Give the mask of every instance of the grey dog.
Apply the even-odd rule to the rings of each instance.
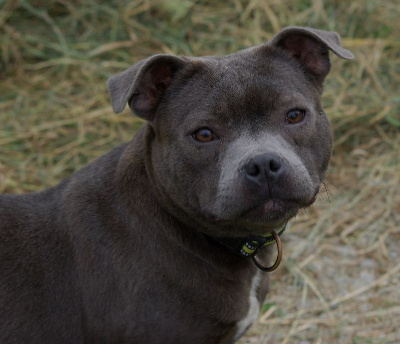
[[[114,112],[120,113],[127,103],[134,114],[148,121],[131,142],[121,145],[50,189],[25,195],[1,195],[0,203],[0,344],[78,343],[193,344],[234,343],[256,319],[267,290],[267,274],[259,270],[253,262],[255,252],[262,261],[268,260],[270,248],[265,244],[273,231],[279,231],[301,209],[314,202],[329,162],[332,148],[332,135],[328,119],[321,106],[323,82],[330,69],[329,50],[347,60],[354,55],[341,47],[338,33],[306,28],[291,27],[281,30],[270,42],[225,56],[191,57],[156,55],[140,61],[127,70],[109,79],[108,86]]]

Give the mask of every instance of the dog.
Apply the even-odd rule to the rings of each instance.
[[[270,260],[271,233],[282,232],[286,224],[302,208],[307,207],[315,201],[331,155],[333,139],[328,119],[321,106],[323,83],[330,69],[329,50],[344,59],[353,59],[353,53],[341,47],[338,33],[302,27],[290,27],[282,30],[267,43],[225,56],[187,57],[160,54],[145,59],[107,81],[114,112],[120,113],[127,104],[136,115],[147,121],[130,143],[119,146],[55,186],[40,192],[21,195],[1,195],[0,203],[0,344],[46,343],[223,344],[236,342],[256,319],[268,288],[268,276],[253,264]]]

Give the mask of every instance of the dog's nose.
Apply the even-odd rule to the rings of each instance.
[[[260,185],[265,184],[268,180],[268,182],[273,183],[277,181],[279,177],[284,173],[285,167],[283,160],[277,155],[268,153],[269,154],[260,155],[255,157],[249,162],[245,165],[243,171],[246,179],[253,183]]]

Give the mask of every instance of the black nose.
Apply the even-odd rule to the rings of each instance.
[[[285,167],[283,160],[279,156],[272,154],[263,154],[255,157],[249,162],[245,165],[243,170],[245,175],[246,179],[253,183],[260,185],[268,183],[273,183],[277,181],[279,177],[284,173]]]

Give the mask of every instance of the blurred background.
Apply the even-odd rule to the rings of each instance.
[[[0,193],[17,193],[37,191],[54,185],[67,176],[122,142],[130,140],[143,122],[126,110],[120,115],[113,114],[106,88],[106,80],[141,59],[156,53],[192,55],[226,54],[267,41],[280,29],[289,25],[307,26],[340,32],[344,46],[355,53],[356,59],[348,62],[331,55],[332,69],[326,80],[323,104],[332,124],[335,136],[335,147],[326,182],[315,205],[297,217],[284,237],[284,259],[279,269],[271,275],[270,292],[262,309],[260,320],[240,342],[244,343],[400,343],[400,44],[400,2],[396,0],[293,0],[234,0],[230,1],[174,0],[159,1],[139,0],[122,1],[80,0],[0,0]]]

